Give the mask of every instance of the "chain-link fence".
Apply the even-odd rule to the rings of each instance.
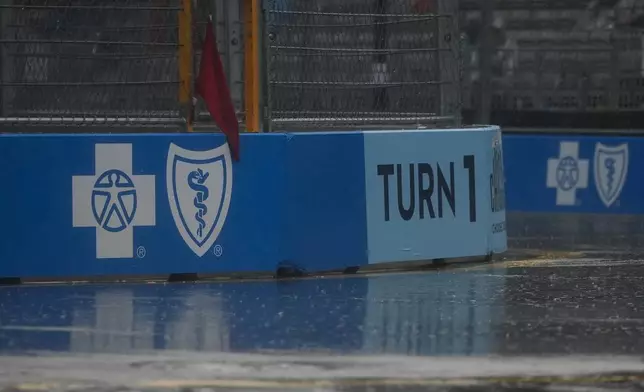
[[[458,1],[449,0],[265,0],[265,26],[266,91],[265,104],[272,129],[304,129],[408,126],[412,124],[430,127],[447,127],[460,125],[460,90],[458,22]]]
[[[644,107],[644,2],[637,0],[585,0],[563,1],[544,0],[527,2],[512,0],[461,0],[461,23],[464,39],[464,108],[468,120],[521,126],[590,127],[600,126],[625,127],[642,126]]]
[[[12,126],[45,125],[81,126],[94,125],[108,126],[141,125],[167,126],[181,122],[178,100],[179,78],[177,66],[179,0],[5,0],[0,3],[0,64],[1,70],[0,121],[5,131]]]

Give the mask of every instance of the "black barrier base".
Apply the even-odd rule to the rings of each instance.
[[[343,274],[345,274],[352,275],[357,273],[360,269],[359,267],[348,267],[344,269]]]
[[[280,279],[287,278],[291,278],[304,277],[306,274],[304,270],[298,267],[290,265],[280,265],[277,269],[275,273],[275,278]]]
[[[172,274],[168,277],[167,281],[170,283],[185,282],[194,282],[199,280],[198,274],[194,273],[179,273],[175,274]]]
[[[0,277],[0,286],[11,285],[20,285],[23,283],[21,278],[15,277]]]

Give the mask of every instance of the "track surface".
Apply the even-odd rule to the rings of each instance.
[[[521,228],[511,241],[520,251],[511,252],[512,259],[484,265],[459,265],[414,272],[296,280],[185,284],[60,285],[0,287],[0,390],[161,390],[238,391],[242,390],[357,391],[447,391],[528,390],[532,391],[637,390],[644,389],[644,364],[639,356],[644,349],[644,266],[638,240],[640,223],[620,225],[618,217],[611,223],[573,224],[566,220],[570,228],[551,235],[554,218],[511,216],[508,223]],[[620,233],[608,235],[602,228],[614,232],[616,227],[628,227]],[[578,250],[543,252],[548,248]],[[597,244],[597,237],[613,242]]]

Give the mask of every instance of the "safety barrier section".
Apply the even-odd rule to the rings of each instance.
[[[557,135],[521,134],[507,134],[503,136],[505,169],[507,184],[506,194],[508,210],[526,212],[550,212],[636,214],[644,213],[644,182],[639,176],[638,167],[644,166],[644,139],[637,137],[609,136],[592,136],[568,134]]]
[[[242,272],[274,272],[282,267],[311,273],[364,266],[368,264],[483,256],[504,251],[506,246],[503,177],[501,134],[497,127],[454,130],[433,130],[268,134],[242,134],[241,161],[232,161],[223,134],[0,135],[1,178],[5,187],[0,196],[0,213],[4,220],[0,253],[0,278],[54,278],[181,274],[216,274]]]

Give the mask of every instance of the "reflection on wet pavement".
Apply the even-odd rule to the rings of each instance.
[[[480,271],[446,271],[439,273],[405,274],[329,279],[315,279],[279,282],[274,281],[208,284],[172,284],[8,287],[0,289],[0,348],[7,350],[48,350],[82,352],[122,352],[130,350],[167,349],[237,352],[264,350],[288,350],[351,353],[390,353],[415,355],[474,354],[496,351],[498,328],[503,318],[503,302],[504,268],[488,268]]]

